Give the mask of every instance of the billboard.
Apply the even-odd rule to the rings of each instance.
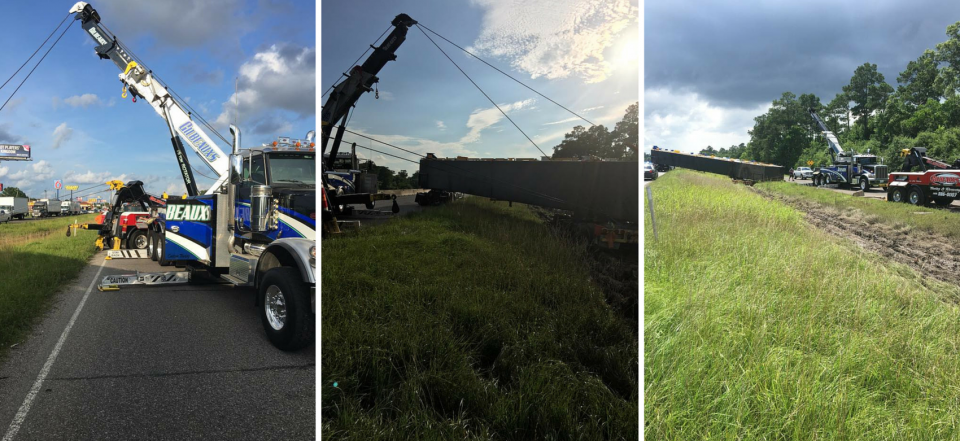
[[[29,145],[16,145],[0,144],[0,160],[23,160],[27,161],[31,160],[31,149]]]

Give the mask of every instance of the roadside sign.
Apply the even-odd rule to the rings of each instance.
[[[808,166],[813,166],[814,162],[815,161],[809,160],[807,162]]]
[[[79,186],[77,185],[69,185],[64,187],[67,190],[74,190],[72,191],[78,190]]]
[[[62,182],[59,180],[55,180],[54,184],[54,188],[58,190],[62,188]]]
[[[31,155],[31,150],[29,145],[18,145],[0,144],[0,160],[21,160],[28,161],[32,160]]]

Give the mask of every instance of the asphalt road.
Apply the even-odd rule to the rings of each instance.
[[[264,335],[252,289],[218,285],[126,286],[119,291],[99,292],[94,285],[105,275],[166,270],[148,259],[126,260],[104,260],[105,253],[98,253],[76,281],[57,295],[52,309],[25,340],[14,347],[0,364],[0,432],[3,441],[21,440],[252,439],[315,439],[315,353],[313,345],[293,354],[275,350]]]
[[[655,180],[648,180],[644,179],[643,184],[645,186],[650,185],[648,184],[652,182]],[[658,172],[658,178],[664,175],[666,173],[662,172]]]

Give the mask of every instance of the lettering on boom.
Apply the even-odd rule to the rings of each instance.
[[[168,205],[166,209],[166,219],[172,221],[195,221],[206,222],[210,221],[211,215],[211,207],[207,205]]]
[[[88,31],[101,45],[105,45],[108,43],[106,39],[99,34],[95,27],[91,27]]]
[[[205,142],[199,133],[194,129],[192,121],[188,121],[178,127],[178,128],[184,138],[193,145],[208,162],[212,163],[218,160],[221,157],[215,152],[214,147]]]

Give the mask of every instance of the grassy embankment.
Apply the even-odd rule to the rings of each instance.
[[[958,287],[926,281],[936,292],[922,286],[916,273],[902,265],[892,265],[853,247],[842,248],[834,238],[805,224],[801,213],[718,176],[676,170],[652,184],[660,240],[655,241],[647,208],[645,224],[645,413],[647,439],[958,439],[960,432],[960,312],[956,303],[941,301],[947,291],[956,299]],[[859,204],[859,200],[847,197],[843,203]],[[890,202],[882,209],[897,210]]]
[[[770,182],[757,184],[759,189],[778,193],[793,198],[799,198],[843,209],[856,209],[869,216],[871,222],[879,222],[894,225],[902,225],[928,232],[940,234],[947,237],[960,238],[960,217],[946,210],[930,207],[919,207],[904,203],[896,203],[880,200],[848,196],[842,193],[784,182]],[[919,215],[915,214],[922,212],[931,214]]]
[[[469,198],[447,206],[435,208],[348,236],[323,241],[322,364],[322,403],[323,435],[339,439],[636,439],[638,435],[637,335],[606,305],[603,295],[591,281],[581,252],[553,234],[528,208]]]
[[[81,230],[78,235],[70,238],[65,236],[67,225],[76,220],[83,222],[93,221],[94,215],[78,216],[0,225],[0,358],[10,346],[28,332],[33,321],[47,310],[52,295],[75,278],[94,253],[95,232]]]

